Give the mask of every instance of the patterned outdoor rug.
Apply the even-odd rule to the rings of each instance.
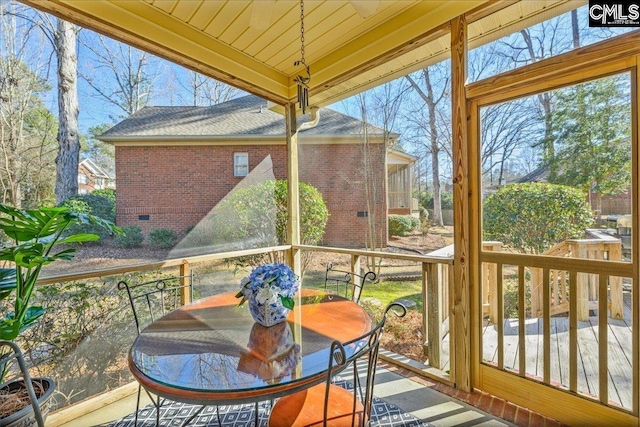
[[[409,414],[404,412],[398,407],[374,396],[372,412],[371,416],[372,426],[385,427],[427,427],[430,425]],[[255,404],[247,404],[243,405],[218,406],[222,427],[250,427],[255,425]],[[168,402],[160,408],[160,426],[179,426],[201,407],[200,406],[173,402]],[[134,414],[129,415],[113,423],[109,427],[149,427],[156,425],[156,413],[153,404],[139,410],[137,426],[134,423]],[[219,425],[215,406],[207,407],[187,425],[197,427],[215,427]],[[258,407],[259,426],[266,426],[271,408],[270,402],[259,402]],[[337,383],[346,388],[351,389],[352,385],[346,382]]]

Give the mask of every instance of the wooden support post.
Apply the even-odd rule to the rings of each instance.
[[[285,104],[286,140],[288,157],[287,166],[288,193],[287,218],[287,243],[291,245],[300,245],[299,198],[298,154],[296,107],[294,103]],[[302,276],[301,263],[301,254],[299,249],[292,247],[287,253],[287,263],[292,269],[295,275],[301,280]],[[294,341],[301,346],[302,329],[299,322],[295,322],[293,330]],[[298,319],[301,315],[301,293],[299,290],[295,297],[294,313]],[[296,366],[296,377],[302,376],[302,363]]]
[[[611,318],[622,320],[624,317],[624,308],[622,278],[615,276],[609,276],[609,288],[611,304],[610,313]],[[609,244],[609,260],[614,261],[622,261],[622,253],[621,242]],[[606,301],[606,291],[605,294],[601,294],[598,296]]]
[[[577,317],[578,321],[589,321],[589,275],[586,273],[578,273],[577,275],[576,294],[571,296],[575,298],[577,305]],[[578,258],[582,258],[586,259],[588,257],[587,250],[587,246],[584,244],[578,244]]]
[[[470,236],[473,221],[479,221],[479,218],[470,218],[469,164],[470,160],[469,149],[467,106],[465,87],[467,76],[467,25],[465,16],[458,16],[451,21],[451,62],[452,84],[453,186],[454,216],[454,286],[452,322],[455,333],[455,387],[463,391],[471,392],[471,314],[470,293],[471,285],[469,261],[471,255]]]
[[[298,156],[297,125],[295,104],[290,103],[285,106],[286,114],[286,138],[288,157],[287,167],[288,193],[288,200],[287,243],[291,245],[299,245],[300,243],[299,179],[298,168]],[[288,255],[288,264],[297,276],[301,278],[301,258],[299,249],[292,248]]]
[[[356,278],[355,274],[360,275],[361,273],[361,256],[357,255],[351,255],[351,271],[350,269],[351,275],[352,283],[354,283],[352,293],[354,300],[358,301],[361,295],[356,295],[356,291],[358,293],[362,292],[364,287],[364,283],[362,283],[363,287],[359,288],[355,286],[355,278]]]
[[[179,268],[180,284],[181,288],[180,293],[181,304],[184,305],[192,302],[193,295],[191,293],[191,270],[189,262],[185,260],[180,266]]]
[[[436,368],[441,369],[441,354],[442,332],[442,326],[440,310],[441,304],[441,283],[439,279],[438,268],[438,264],[428,263],[423,263],[423,285],[426,290],[426,294],[425,317],[424,321],[426,324],[425,333],[427,349],[427,355],[429,359],[429,365]]]

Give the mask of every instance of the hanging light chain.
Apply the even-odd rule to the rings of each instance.
[[[300,31],[301,35],[300,37],[301,47],[300,52],[301,50],[301,60],[300,62],[304,65],[306,65],[305,58],[305,46],[304,41],[305,43],[304,32],[305,31],[304,24],[304,0],[300,0],[300,10],[301,8],[300,17]]]
[[[304,0],[300,0],[300,25],[301,59],[295,62],[294,66],[304,65],[306,71],[307,77],[300,75],[296,76],[294,80],[297,84],[297,99],[304,115],[306,113],[306,109],[309,105],[309,96],[308,92],[310,79],[310,69],[305,60],[305,48],[304,41],[305,43],[304,34]]]

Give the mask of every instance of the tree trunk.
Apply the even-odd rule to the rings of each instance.
[[[427,97],[426,101],[429,112],[430,142],[431,144],[432,171],[434,212],[433,219],[434,224],[443,228],[443,222],[441,204],[441,195],[439,177],[439,161],[438,156],[439,152],[438,137],[438,133],[436,119],[436,103],[434,99],[433,89],[431,83],[428,69],[423,70],[427,93]]]
[[[60,204],[68,198],[77,194],[78,188],[77,180],[80,146],[78,132],[78,115],[77,72],[76,39],[76,33],[74,25],[58,18],[57,30],[55,34],[55,40],[58,64],[58,91],[59,125],[57,138],[59,149],[56,159],[56,184],[55,188],[56,204]]]
[[[436,108],[442,96],[436,101],[428,70],[428,67],[422,70],[426,88],[426,94],[409,75],[405,76],[412,86],[423,100],[427,106],[429,113],[429,119],[430,147],[432,167],[433,199],[434,204],[433,215],[433,223],[438,226],[442,227],[443,223],[441,205],[441,197],[439,177],[439,160],[438,155],[440,150],[438,143],[439,135],[437,127]]]
[[[575,9],[571,11],[572,34],[573,43],[573,47],[576,49],[580,47],[580,36],[578,22],[577,10]]]

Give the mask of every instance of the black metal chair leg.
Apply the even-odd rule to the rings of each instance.
[[[182,427],[186,426],[196,417],[206,408],[206,405],[203,405],[189,418],[182,423],[181,426]]]
[[[160,424],[160,408],[161,404],[160,400],[160,396],[158,396],[157,399],[157,403],[154,403],[156,407],[156,426],[159,426]]]
[[[216,413],[218,421],[218,423],[219,427],[222,427],[221,416],[220,418],[219,410],[219,406],[216,406]]]
[[[259,402],[255,402],[255,427],[259,427]]]
[[[141,386],[140,384],[139,384],[137,396],[136,413],[135,411],[134,426],[138,427],[137,426],[138,416],[140,402]]]

